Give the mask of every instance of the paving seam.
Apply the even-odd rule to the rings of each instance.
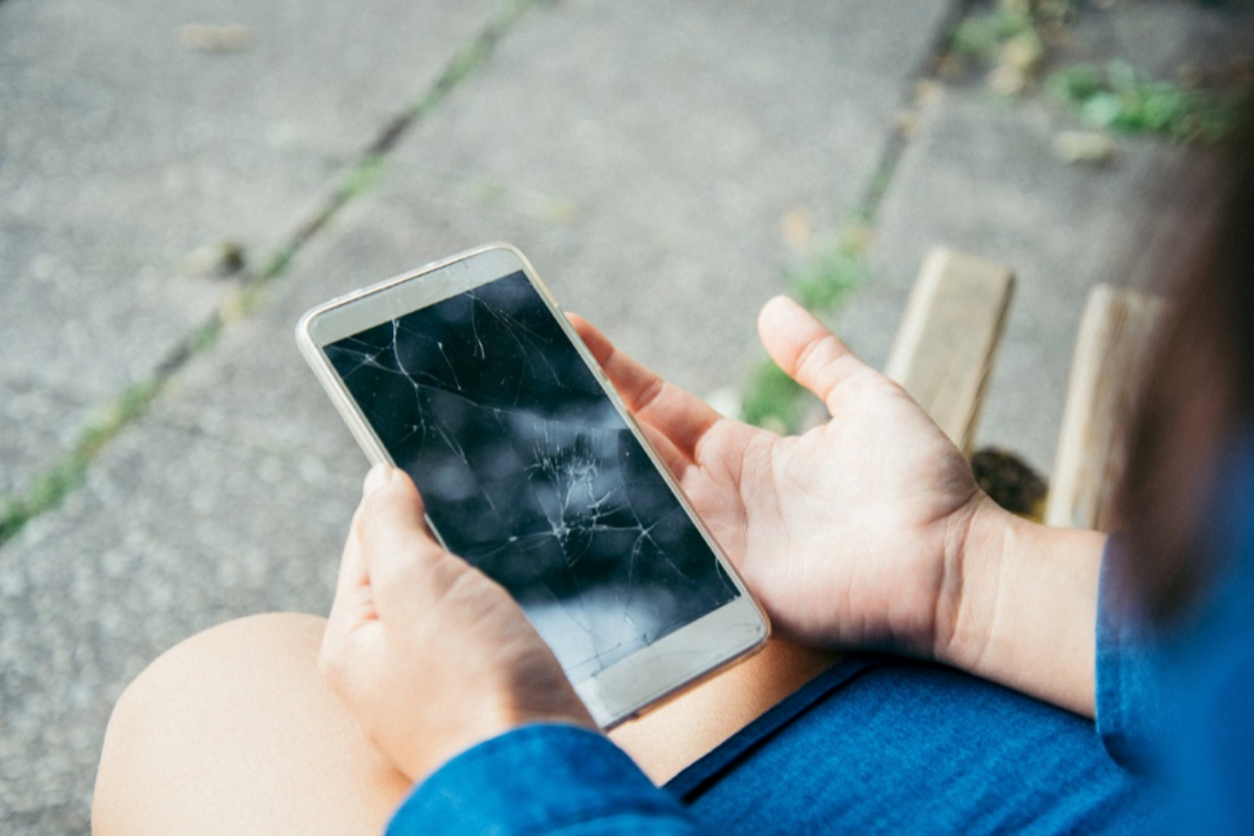
[[[939,23],[932,43],[917,63],[909,81],[910,86],[905,92],[905,107],[902,114],[912,119],[920,112],[922,103],[918,89],[920,83],[931,81],[936,77],[936,68],[949,49],[954,31],[960,22],[966,18],[974,5],[974,0],[959,0],[950,4],[947,14]],[[911,130],[899,125],[893,130],[885,143],[874,171],[854,211],[855,216],[868,225],[872,223],[885,195],[891,186],[898,165],[911,140]]]
[[[59,462],[34,480],[32,487],[14,497],[0,497],[0,549],[31,520],[60,506],[67,496],[82,486],[91,464],[121,431],[145,414],[168,385],[191,359],[211,349],[231,323],[250,314],[262,300],[261,291],[283,276],[294,257],[350,202],[367,191],[381,177],[381,165],[398,141],[418,122],[430,116],[447,96],[489,59],[496,45],[532,7],[553,5],[556,0],[515,0],[454,55],[429,89],[387,122],[354,162],[349,164],[330,195],[269,258],[260,272],[243,283],[208,319],[193,329],[157,366],[151,375],[125,389],[102,408],[102,417],[93,421]]]

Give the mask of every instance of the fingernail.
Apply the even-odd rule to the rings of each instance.
[[[380,488],[387,483],[391,476],[392,467],[384,463],[378,463],[371,468],[366,477],[363,486],[363,496],[367,496]]]

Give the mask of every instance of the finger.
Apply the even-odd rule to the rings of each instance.
[[[769,355],[783,371],[822,400],[831,412],[835,411],[835,394],[840,385],[856,375],[869,371],[869,367],[862,363],[838,337],[798,303],[785,296],[777,296],[764,305],[758,320],[759,335]]]
[[[386,478],[387,465],[377,464],[368,472],[363,488],[363,500],[356,509],[342,555],[336,583],[335,594],[329,618],[329,633],[351,628],[350,622],[359,617],[357,610],[369,601],[369,577],[360,535],[361,517],[363,513],[364,497],[380,479]]]
[[[641,430],[673,475],[678,479],[684,470],[691,462],[662,431],[637,415]],[[567,317],[573,327],[583,340],[598,363],[604,368],[606,363],[617,350],[601,332],[579,315],[567,312]],[[607,374],[626,403],[627,396],[607,370]]]
[[[583,341],[598,363],[603,366],[608,355],[613,352],[614,348],[608,339],[594,326],[580,315],[573,313],[567,312],[566,316],[571,325]]]
[[[355,532],[359,542],[376,607],[382,620],[406,612],[438,591],[440,573],[435,568],[445,554],[426,527],[422,500],[410,477],[401,469],[386,467],[381,471],[372,471],[355,523]]]
[[[335,594],[324,632],[319,655],[319,669],[332,681],[349,636],[363,624],[377,617],[360,532],[365,497],[354,514],[349,536],[346,541],[337,578]],[[373,486],[385,477],[387,465],[379,464],[370,469],[363,487],[363,494],[369,493]]]
[[[674,451],[688,463],[696,460],[696,451],[702,436],[723,417],[705,402],[683,389],[668,382],[617,348],[599,331],[580,317],[571,315],[571,322],[628,407],[639,420],[653,427],[673,445]],[[677,473],[683,468],[671,467]]]

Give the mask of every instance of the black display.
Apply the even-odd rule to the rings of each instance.
[[[593,674],[735,598],[738,593],[707,544],[527,277],[520,271],[326,346],[325,352],[397,465],[411,474],[423,496],[429,517],[447,546],[508,588],[574,680]]]

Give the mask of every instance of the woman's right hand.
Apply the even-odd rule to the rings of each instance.
[[[983,498],[962,455],[902,388],[859,361],[832,333],[790,299],[779,297],[765,307],[758,324],[763,342],[778,366],[824,401],[832,418],[801,436],[785,437],[723,417],[695,397],[662,380],[613,347],[586,323],[576,323],[587,343],[670,466],[695,507],[780,630],[788,638],[829,647],[890,647],[926,657],[954,631],[949,593],[961,584],[960,559],[973,517]]]

